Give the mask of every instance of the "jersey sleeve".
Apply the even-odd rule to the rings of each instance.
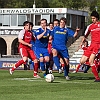
[[[84,34],[86,38],[90,33],[90,25],[92,24],[88,25],[86,29]]]
[[[41,34],[42,33],[40,28],[36,30],[35,34],[36,36]]]
[[[33,36],[36,36],[36,31],[34,30],[32,30]]]
[[[50,30],[50,36],[54,37],[53,36],[53,30]]]
[[[18,35],[18,39],[23,39],[25,32],[25,30],[21,30]]]
[[[67,29],[68,37],[73,37],[75,33],[74,31],[68,28]]]
[[[57,26],[55,26],[52,31],[51,34],[52,37],[54,37],[54,34],[59,27]]]

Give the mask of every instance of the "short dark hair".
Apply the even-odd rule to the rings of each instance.
[[[53,22],[50,22],[49,25],[49,27],[51,23],[53,26]]]
[[[88,41],[86,40],[84,40],[83,43],[87,43],[86,47],[88,47]]]
[[[34,26],[32,22],[30,22],[30,25],[33,27]]]
[[[59,19],[55,19],[54,21],[53,19],[53,24],[55,20],[56,21],[57,21],[59,25],[60,20],[59,22]]]
[[[67,19],[65,17],[61,17],[60,20],[61,21],[62,20],[66,23],[67,23]]]
[[[45,20],[47,25],[47,19],[45,19],[44,18],[40,20],[40,25],[42,20],[43,22]]]
[[[54,19],[53,22],[56,21],[58,21],[58,23],[61,22],[57,19]]]
[[[24,26],[29,23],[30,25],[30,22],[28,21],[26,21],[23,23],[23,27]]]
[[[98,18],[99,21],[99,15],[97,11],[92,11],[91,16],[93,16],[97,18]]]

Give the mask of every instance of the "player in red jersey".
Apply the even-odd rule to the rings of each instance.
[[[48,50],[50,57],[50,62],[49,69],[49,73],[52,73],[53,64],[54,64],[53,60],[52,47],[52,37],[50,35],[48,45]],[[49,28],[51,32],[53,32],[53,28],[54,28],[53,22],[50,22],[49,24]]]
[[[89,46],[88,45],[88,41],[86,40],[83,42],[83,46],[81,47],[84,51],[85,52]],[[85,71],[86,74],[86,70],[88,70],[90,68],[89,59],[87,59],[87,61],[82,65],[83,67],[82,68],[85,66],[87,66],[87,68]],[[79,63],[75,71],[71,72],[73,73],[77,73],[80,67],[81,67],[81,63],[80,65]]]
[[[95,81],[93,82],[100,82],[100,78],[97,71],[97,67],[95,63],[94,64],[94,60],[96,56],[96,55],[98,52],[100,48],[100,29],[99,14],[95,11],[94,10],[91,14],[92,24],[89,25],[86,31],[84,38],[82,40],[81,46],[82,45],[84,41],[85,41],[89,34],[91,34],[91,44],[90,45],[84,53],[80,61],[80,65],[84,64],[87,60],[88,58],[89,60],[89,62],[92,69],[92,71],[95,77]]]
[[[18,36],[19,46],[19,51],[22,57],[22,59],[17,62],[14,67],[13,67],[9,70],[11,75],[12,73],[13,75],[14,70],[20,66],[21,65],[26,63],[28,59],[28,58],[32,59],[33,62],[34,60],[34,70],[35,72],[33,76],[37,78],[41,78],[40,77],[37,73],[38,67],[38,62],[34,53],[32,49],[31,48],[32,46],[31,41],[34,40],[35,40],[35,39],[32,32],[30,30],[30,22],[26,21],[23,23],[24,29],[20,31]]]

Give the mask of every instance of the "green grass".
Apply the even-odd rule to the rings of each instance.
[[[9,70],[0,70],[0,100],[100,100],[99,94],[100,96],[100,83],[98,82],[94,82],[94,79],[93,74],[89,73],[86,74],[82,73],[73,74],[71,73],[69,74],[71,78],[71,80],[70,81],[66,81],[64,77],[63,78],[63,74],[53,73],[55,77],[55,79],[53,83],[47,83],[44,78],[38,79],[33,78],[32,76],[33,72],[28,70],[29,71],[20,71],[16,70],[13,75],[10,75],[8,71]],[[41,77],[43,77],[42,74],[43,73],[39,73]]]

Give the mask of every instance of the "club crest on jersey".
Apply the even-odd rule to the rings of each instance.
[[[47,36],[49,36],[49,33],[47,33]]]
[[[64,30],[65,34],[67,31],[68,30]]]
[[[100,27],[100,24],[98,24],[98,27]]]
[[[47,38],[47,36],[43,36],[43,38]]]
[[[39,32],[39,30],[36,30],[36,32]]]
[[[40,57],[42,57],[42,54],[40,54]]]

